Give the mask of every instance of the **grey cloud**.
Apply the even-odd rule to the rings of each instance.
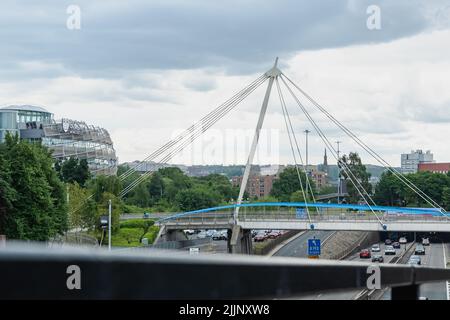
[[[67,18],[66,7],[74,2],[42,0],[31,4],[27,1],[5,0],[0,15],[0,40],[2,44],[0,60],[9,63],[38,60],[43,62],[60,64],[72,73],[90,77],[121,77],[134,70],[151,69],[183,69],[212,67],[221,68],[230,73],[250,73],[266,68],[269,61],[278,56],[286,59],[298,51],[343,46],[354,44],[387,41],[415,34],[427,28],[430,22],[420,1],[376,1],[382,11],[382,30],[370,32],[366,27],[366,9],[373,1],[348,1],[347,4],[333,0],[311,1],[288,0],[265,2],[255,0],[243,1],[198,1],[189,3],[185,1],[146,1],[142,0],[120,1],[96,1],[76,0],[82,11],[82,29],[78,31],[66,30],[65,23]]]

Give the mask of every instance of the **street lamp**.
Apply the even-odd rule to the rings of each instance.
[[[109,209],[108,226],[108,250],[111,251],[111,219],[112,213],[111,198],[109,201]]]
[[[306,137],[306,170],[304,171],[308,172],[308,134],[312,131],[310,131],[307,129],[303,131],[305,133]]]
[[[343,142],[339,141],[336,141],[337,147],[338,169],[338,182],[337,195],[337,199],[338,205],[340,202],[341,184],[340,169],[340,144]]]

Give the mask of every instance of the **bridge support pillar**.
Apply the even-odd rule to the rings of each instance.
[[[252,254],[253,250],[252,243],[251,230],[246,229],[242,229],[239,225],[234,225],[232,230],[229,230],[228,245],[228,249],[229,253],[236,254]]]
[[[178,241],[187,240],[187,238],[183,231],[184,230],[168,230],[165,226],[163,227],[162,227],[156,239],[155,238],[155,243],[170,241]]]

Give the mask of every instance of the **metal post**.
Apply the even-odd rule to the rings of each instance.
[[[306,136],[306,142],[305,146],[306,150],[306,162],[305,171],[305,175],[307,175],[309,174],[308,159],[308,135],[310,132],[307,128],[304,132]],[[307,199],[308,196],[308,186],[306,186],[306,190],[305,195]],[[306,202],[306,199],[305,200]]]
[[[109,210],[108,227],[108,250],[111,251],[111,229],[112,211],[111,198],[109,201]]]
[[[337,150],[338,166],[338,182],[337,195],[337,199],[338,205],[340,202],[341,184],[340,169],[340,145],[341,141],[336,141],[337,146]]]
[[[278,58],[277,57],[273,68],[265,73],[268,78],[269,76],[269,82],[266,91],[260,112],[253,140],[241,183],[239,195],[237,201],[238,205],[242,203],[242,199],[245,191],[251,167],[259,139],[260,131],[263,123],[267,108],[272,86],[275,79],[280,75],[281,75],[281,71],[277,67]],[[239,210],[239,206],[234,209],[234,222],[237,223]]]

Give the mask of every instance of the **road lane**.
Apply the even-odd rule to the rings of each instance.
[[[422,260],[422,265],[430,267],[437,267],[441,268],[446,267],[446,262],[444,256],[445,244],[441,243],[433,243],[425,247],[426,254]],[[429,283],[421,285],[419,289],[420,291],[420,296],[426,297],[430,300],[447,300],[447,289],[446,282],[438,282],[436,283]]]
[[[300,257],[305,258],[309,255],[307,253],[308,245],[307,240],[313,238],[314,236],[322,241],[334,232],[332,231],[308,231],[288,243],[277,251],[273,256],[294,257]]]

